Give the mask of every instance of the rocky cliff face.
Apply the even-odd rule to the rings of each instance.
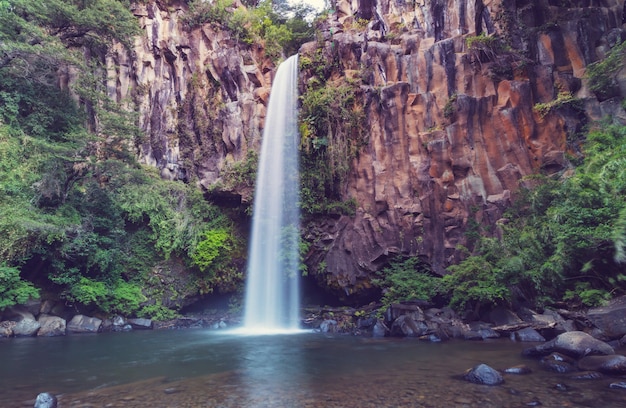
[[[321,49],[339,62],[332,73],[337,79],[358,73],[369,129],[369,141],[353,162],[344,198],[354,198],[358,204],[356,215],[313,220],[306,226],[306,237],[314,244],[307,260],[322,285],[336,289],[338,293],[355,297],[367,292],[372,274],[396,254],[420,256],[439,273],[458,259],[457,245],[468,245],[467,226],[483,225],[484,230],[493,232],[524,176],[540,171],[551,174],[568,168],[567,153],[577,154],[575,140],[585,122],[622,110],[614,100],[599,101],[587,88],[584,77],[586,65],[599,59],[623,36],[624,4],[617,0],[594,1],[508,0],[435,0],[431,1],[337,0],[333,11],[321,24],[322,32],[318,41],[301,48],[303,56]],[[152,3],[135,5],[134,11],[147,35],[137,40],[131,56],[118,47],[107,57],[109,93],[118,100],[133,100],[146,136],[137,146],[142,161],[158,167],[167,178],[187,180],[197,177],[202,187],[216,191],[216,196],[235,198],[236,202],[250,200],[251,189],[224,185],[224,175],[230,164],[243,160],[258,147],[274,67],[260,46],[242,46],[226,32],[208,25],[190,30],[180,21],[185,7]],[[554,104],[545,116],[532,108],[537,104],[557,100],[560,95],[572,95],[580,104]],[[482,33],[500,35],[506,48],[485,41],[469,46],[466,39]]]
[[[568,169],[567,154],[579,154],[575,141],[586,122],[617,111],[614,99],[601,102],[586,88],[585,66],[601,58],[623,35],[623,3],[615,0],[599,3],[510,0],[485,2],[461,0],[407,1],[337,0],[336,11],[326,22],[324,42],[303,47],[302,54],[313,54],[318,49],[339,55],[340,65],[334,73],[339,76],[358,70],[363,81],[364,104],[370,126],[369,143],[354,160],[347,196],[356,198],[358,206],[356,216],[322,220],[309,228],[309,234],[318,244],[310,259],[325,261],[326,271],[320,271],[319,280],[349,295],[366,293],[372,273],[395,255],[419,255],[439,274],[458,259],[457,245],[468,245],[467,230],[481,224],[483,231],[494,233],[506,207],[525,176],[538,172],[552,174]],[[498,35],[507,46],[502,47],[474,37],[480,34]],[[546,115],[533,107],[542,102],[551,107]],[[570,96],[576,99],[576,104],[550,102]],[[363,20],[370,20],[362,30]]]
[[[133,52],[129,55],[120,44],[106,57],[109,95],[119,102],[130,102],[139,113],[139,125],[145,132],[145,138],[137,146],[141,162],[160,168],[163,177],[182,180],[197,178],[203,187],[209,189],[219,184],[217,191],[224,197],[247,201],[253,192],[248,188],[231,191],[220,183],[222,174],[229,166],[246,158],[250,151],[258,150],[274,67],[270,59],[266,59],[261,45],[244,46],[216,24],[208,24],[195,28],[186,27],[182,17],[188,10],[184,1],[135,3],[132,9],[146,35],[136,39]]]

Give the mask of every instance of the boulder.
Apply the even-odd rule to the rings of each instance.
[[[372,330],[372,336],[375,337],[385,337],[389,329],[385,326],[384,322],[379,319],[374,325],[373,329]]]
[[[324,333],[333,333],[337,331],[337,321],[335,320],[324,320],[320,325],[320,331]]]
[[[490,311],[488,318],[489,322],[490,322],[497,326],[509,325],[521,323],[522,321],[519,316],[512,311],[506,308],[502,307],[497,307]]]
[[[602,331],[604,335],[611,339],[618,339],[626,335],[626,295],[613,300],[606,306],[590,309],[587,314],[588,320],[595,326]]]
[[[480,364],[468,370],[463,377],[467,381],[477,384],[492,385],[498,385],[504,383],[504,380],[501,374],[496,370],[489,366],[485,364]]]
[[[25,337],[34,336],[41,327],[40,323],[33,319],[26,318],[16,323],[17,324],[13,328],[13,332],[14,336],[19,337]]]
[[[34,408],[57,408],[57,398],[53,394],[46,392],[42,393],[40,393],[37,397],[35,401]]]
[[[542,367],[547,370],[558,373],[569,373],[577,371],[576,367],[568,361],[564,360],[560,358],[555,358],[554,355],[558,353],[553,353],[548,356],[542,358],[541,363]]]
[[[0,338],[5,337],[9,337],[13,336],[13,328],[16,324],[16,322],[14,321],[4,321],[0,322]]]
[[[578,369],[585,370],[598,371],[606,374],[617,375],[621,375],[626,374],[626,356],[615,354],[617,355],[588,356],[582,358],[578,363]]]
[[[152,329],[152,323],[151,319],[139,318],[136,318],[132,319],[128,319],[127,323],[131,325],[133,329],[147,330]]]
[[[578,358],[588,355],[610,355],[615,353],[613,348],[606,343],[596,339],[584,332],[578,331],[573,331],[560,334],[555,338],[545,343],[524,350],[523,354],[527,356],[537,356],[546,355],[556,351],[573,357]]]
[[[428,327],[424,322],[420,321],[416,321],[409,315],[402,315],[393,321],[390,332],[392,336],[396,336],[403,337],[403,336],[416,337],[422,336],[428,332]]]
[[[527,327],[519,330],[513,333],[512,338],[517,341],[526,342],[545,342],[546,340],[541,334],[531,327]]]
[[[45,315],[40,315],[38,321],[41,326],[36,336],[43,337],[62,336],[66,334],[66,321],[60,317],[47,315],[43,314]]]
[[[94,317],[90,317],[83,315],[75,315],[70,321],[67,325],[67,331],[71,333],[97,333],[100,329],[103,320]]]

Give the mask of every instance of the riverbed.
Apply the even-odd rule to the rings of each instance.
[[[402,407],[520,407],[531,406],[558,407],[626,407],[626,390],[609,389],[609,383],[624,380],[609,376],[598,380],[573,380],[567,375],[543,371],[538,361],[521,357],[521,350],[530,345],[504,339],[478,342],[454,341],[431,343],[411,339],[371,338],[315,333],[263,336],[241,335],[217,330],[192,329],[171,331],[144,331],[44,338],[19,338],[3,340],[0,344],[0,406],[9,408],[31,406],[38,392],[50,392],[59,396],[60,407]],[[499,370],[523,363],[534,371],[528,375],[505,375],[504,385],[494,387],[471,384],[460,379],[465,370],[483,362]]]

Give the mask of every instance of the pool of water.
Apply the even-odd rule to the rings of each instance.
[[[440,343],[425,343],[410,339],[380,339],[312,333],[264,336],[244,335],[208,330],[184,330],[180,331],[152,331],[43,338],[19,338],[0,341],[0,407],[30,407],[35,396],[45,391],[60,395],[60,407],[518,407],[541,405],[545,407],[626,407],[626,391],[609,389],[608,383],[625,380],[612,377],[583,381],[570,379],[568,375],[545,372],[537,361],[521,358],[520,351],[529,345],[505,340],[477,342],[455,341]],[[471,384],[459,379],[462,372],[479,363],[486,363],[498,369],[524,363],[534,371],[529,375],[505,375],[505,385],[493,387]]]

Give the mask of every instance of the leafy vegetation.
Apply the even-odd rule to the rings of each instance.
[[[617,80],[617,74],[624,68],[624,59],[626,55],[626,41],[615,45],[603,60],[590,64],[586,68],[586,76],[589,81],[589,89],[595,93],[600,100],[608,99],[619,94],[619,88]]]
[[[299,123],[301,141],[300,145],[301,157],[301,207],[305,214],[317,214],[332,213],[349,214],[354,213],[355,204],[352,200],[342,201],[342,190],[353,160],[357,158],[359,151],[367,142],[368,135],[365,114],[359,97],[360,90],[358,81],[347,79],[328,81],[333,71],[340,69],[336,52],[318,48],[312,57],[303,56],[300,61],[300,68],[314,77],[309,82],[301,97],[301,105]]]
[[[421,263],[418,257],[403,259],[396,259],[392,261],[388,267],[378,272],[379,277],[372,282],[383,290],[382,304],[386,307],[393,303],[404,301],[419,300],[431,301],[437,297],[444,293],[443,282],[441,278],[431,274],[427,265]]]
[[[283,56],[295,54],[300,46],[313,38],[314,30],[307,19],[313,12],[312,7],[302,3],[292,6],[286,2],[273,2],[269,0],[262,0],[252,7],[236,7],[234,0],[218,0],[211,2],[200,0],[192,0],[189,5],[189,10],[183,17],[184,22],[191,28],[210,23],[230,31],[237,40],[248,45],[261,42],[265,45],[265,54],[277,60]]]
[[[533,109],[543,118],[549,113],[555,110],[565,107],[570,107],[577,110],[582,110],[582,101],[574,96],[569,92],[562,92],[564,91],[558,93],[557,98],[549,102],[545,103],[538,103],[534,105]]]
[[[160,179],[155,170],[140,166],[129,149],[140,135],[135,116],[108,98],[104,89],[106,80],[102,62],[106,49],[113,39],[128,44],[139,30],[134,17],[120,1],[110,0],[36,2],[32,0],[15,0],[8,6],[0,2],[0,171],[0,256],[3,261],[0,271],[0,309],[38,296],[38,287],[58,293],[65,300],[87,310],[162,318],[175,315],[176,311],[165,308],[157,299],[148,301],[146,293],[154,294],[152,272],[156,265],[174,257],[185,263],[192,273],[188,283],[197,294],[213,290],[234,290],[242,278],[237,266],[241,243],[228,217],[218,208],[209,204],[195,186]],[[80,105],[67,89],[59,89],[56,78],[58,68],[72,66],[81,74],[71,90],[79,97]],[[75,47],[85,47],[91,50],[89,59],[70,51]]]

